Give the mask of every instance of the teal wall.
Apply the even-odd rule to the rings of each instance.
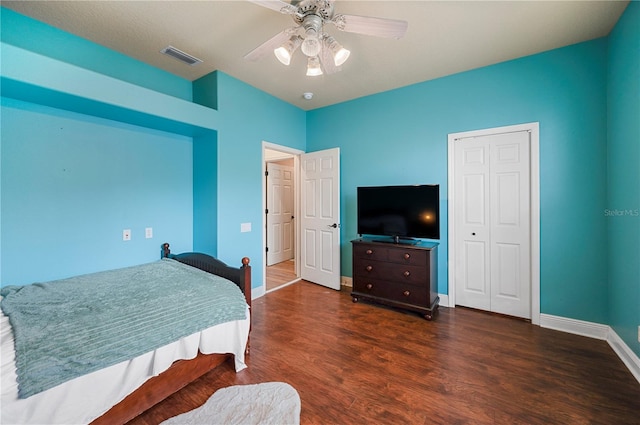
[[[190,138],[119,123],[2,97],[1,159],[2,285],[23,284],[159,260],[161,241],[169,240],[176,248],[190,249],[192,245],[192,144]],[[132,241],[122,242],[122,229],[132,229]],[[153,239],[145,239],[145,227],[153,227]]]
[[[593,41],[447,77],[309,112],[307,119],[307,147],[310,151],[336,146],[341,150],[342,174],[342,254],[343,274],[351,275],[351,249],[349,241],[356,237],[356,187],[361,185],[437,183],[441,185],[441,245],[439,249],[439,293],[448,293],[447,272],[447,136],[451,133],[538,121],[540,126],[541,240],[541,311],[545,313],[603,323],[607,321],[606,308],[593,308],[594,301],[607,303],[607,269],[602,250],[607,241],[605,221],[602,212],[606,204],[606,63],[607,43],[605,38]],[[327,123],[331,124],[330,131],[325,130]]]
[[[194,200],[193,209],[193,251],[206,253],[213,256],[218,256],[217,246],[218,228],[217,218],[218,214],[217,168],[218,157],[217,152],[217,131],[193,138],[193,196]]]
[[[640,3],[632,1],[609,37],[608,116],[609,129],[608,146],[608,194],[606,215],[607,219],[608,243],[609,323],[617,333],[636,354],[640,357],[640,344],[637,339],[640,322]]]
[[[6,9],[0,8],[2,52],[2,100],[0,140],[0,256],[0,285],[24,284],[156,260],[160,257],[160,244],[168,240],[176,250],[190,250],[193,245],[193,148],[191,137],[152,129],[155,124],[162,128],[187,128],[169,116],[155,117],[147,113],[157,106],[162,110],[190,103],[192,95],[190,82]],[[74,81],[81,81],[72,92],[64,93],[18,81],[16,76],[38,82],[44,81],[57,88]],[[130,120],[152,124],[144,127],[99,117],[108,116],[120,118],[126,114],[136,117]],[[137,113],[135,105],[144,105],[143,99],[130,99],[132,94],[146,96],[153,107]],[[122,242],[122,229],[132,229],[132,241]],[[153,227],[153,239],[144,237],[145,227]],[[100,102],[101,97],[113,103]]]
[[[195,136],[193,141],[194,193],[194,225],[193,229],[194,239],[193,250],[218,257],[217,244],[217,218],[218,214],[217,167],[218,160],[217,151],[217,130]],[[217,73],[212,73],[192,82],[192,94],[194,102],[217,110]]]
[[[229,264],[239,265],[240,258],[248,256],[253,267],[253,286],[262,285],[263,256],[264,252],[263,237],[262,177],[264,172],[262,161],[262,142],[264,141],[301,150],[305,150],[305,112],[300,109],[263,92],[228,75],[218,72],[218,108],[221,118],[218,142],[218,254],[221,259]],[[241,223],[251,223],[252,231],[244,233],[239,232]]]

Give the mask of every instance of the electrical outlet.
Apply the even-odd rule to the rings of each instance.
[[[123,241],[130,241],[131,239],[131,230],[129,229],[124,229],[122,233],[122,237]]]
[[[147,238],[148,239],[153,238],[153,229],[151,227],[147,227],[146,229],[145,227],[145,238]]]

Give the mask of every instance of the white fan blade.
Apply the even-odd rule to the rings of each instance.
[[[251,61],[256,61],[260,60],[269,54],[272,54],[274,50],[279,47],[293,35],[297,27],[292,27],[284,30],[262,44],[244,56],[244,59]]]
[[[353,33],[389,38],[394,38],[398,39],[404,36],[408,27],[408,22],[401,20],[360,16],[354,15],[346,15],[338,14],[330,21],[340,30]]]
[[[261,6],[275,11],[284,14],[292,14],[296,13],[297,9],[296,7],[288,3],[278,0],[247,0],[253,3]]]

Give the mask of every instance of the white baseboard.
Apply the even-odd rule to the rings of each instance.
[[[261,297],[265,295],[265,287],[263,284],[262,286],[254,288],[251,289],[251,299],[254,300]]]
[[[565,332],[602,340],[606,340],[610,328],[609,326],[595,323],[545,314],[540,314],[540,326],[546,328],[557,330]]]
[[[638,381],[640,384],[640,359],[619,336],[611,327],[609,330],[606,340],[612,348]]]
[[[353,285],[352,278],[350,277],[345,276],[341,276],[341,281],[340,279],[341,285],[342,286],[351,287],[352,289]]]
[[[540,326],[546,328],[607,341],[610,346],[627,367],[640,384],[640,359],[617,334],[610,326],[606,325],[544,314],[540,314]]]
[[[449,302],[449,296],[446,294],[438,294],[439,298],[440,298],[439,305],[445,307],[450,307]]]

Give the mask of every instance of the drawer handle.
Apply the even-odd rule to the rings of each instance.
[[[371,270],[372,272],[373,267],[371,265],[367,265],[369,266],[366,266],[366,271],[370,272]]]
[[[367,289],[370,290],[372,289],[373,285],[370,283],[369,282],[366,286]]]
[[[410,276],[410,272],[408,271],[406,271],[403,273],[404,277],[408,277]]]
[[[411,259],[410,258],[410,254],[406,253],[404,255],[404,259],[407,260]]]
[[[373,253],[373,251],[371,249],[367,249],[366,252],[367,255],[372,255]]]
[[[406,290],[403,292],[404,297],[405,295],[407,298],[410,294],[410,291]]]

